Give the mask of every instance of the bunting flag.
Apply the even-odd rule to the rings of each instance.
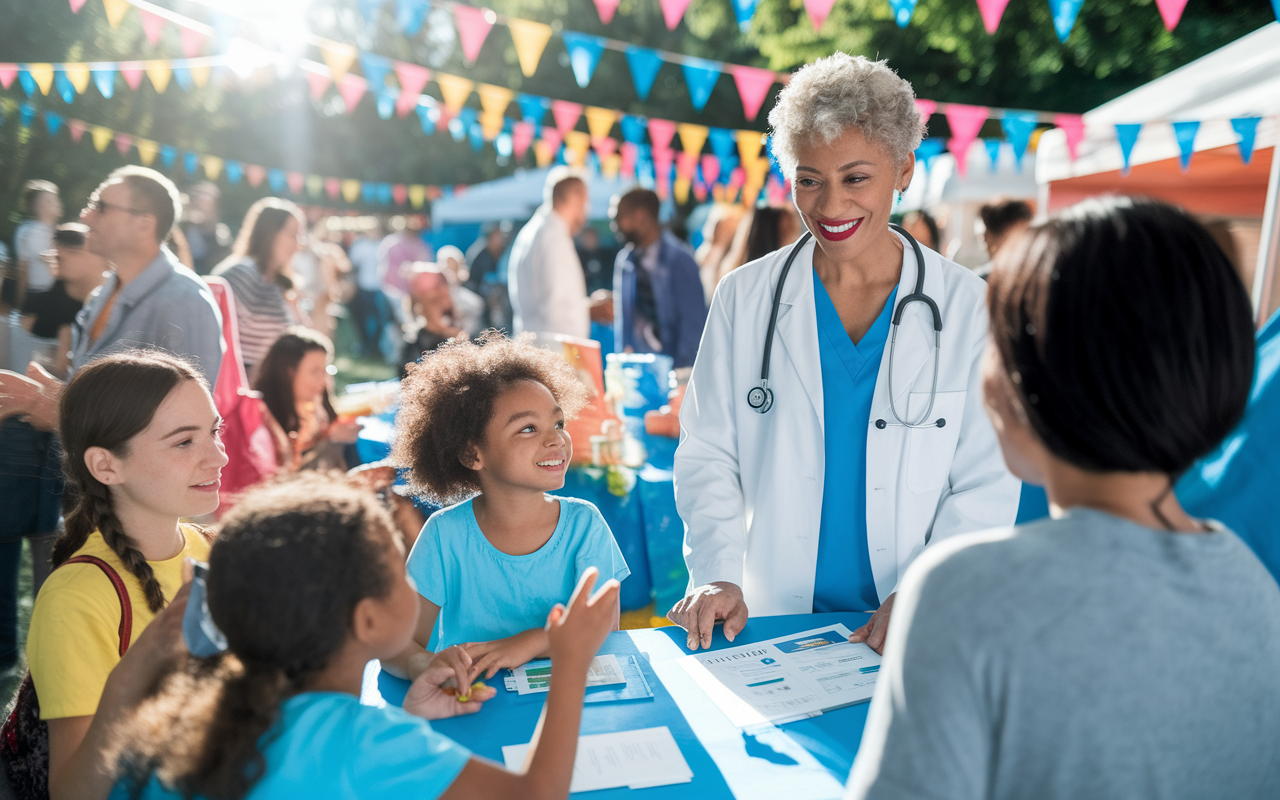
[[[701,170],[704,181],[709,184],[715,183],[720,176],[720,165],[718,157],[712,154],[702,155],[700,163]]]
[[[676,28],[683,17],[691,0],[660,0],[660,4],[665,22],[669,30],[673,30]]]
[[[1188,0],[1156,0],[1156,4],[1163,22],[1167,30],[1171,32],[1175,29],[1182,15]]]
[[[557,128],[543,128],[541,140],[550,148],[553,157],[558,152],[563,141],[563,135]]]
[[[76,95],[75,89],[63,71],[57,71],[54,75],[54,82],[53,89],[56,94],[62,98],[65,103],[70,104],[73,102]]]
[[[982,140],[990,162],[990,172],[993,174],[997,173],[999,156],[1003,141],[995,139],[986,139]]]
[[[1250,164],[1256,138],[1256,131],[1261,118],[1257,117],[1231,119],[1231,124],[1233,129],[1239,137],[1238,146],[1244,164]]]
[[[73,12],[78,14],[81,9],[87,0],[70,0],[70,7]]]
[[[954,104],[949,104],[945,112],[946,119],[951,130],[951,137],[947,145],[955,156],[958,171],[963,176],[967,171],[966,155],[969,147],[976,138],[989,113],[989,109],[985,107]]]
[[[1130,158],[1142,125],[1135,122],[1135,124],[1115,124],[1117,139],[1121,148],[1123,160],[1122,175],[1128,176],[1130,169]]]
[[[87,64],[67,64],[63,66],[62,73],[77,93],[82,94],[87,90],[90,79],[90,71]]]
[[[11,86],[14,79],[17,75],[19,70],[16,64],[0,64],[0,87],[7,90]]]
[[[749,29],[757,6],[757,0],[732,0],[736,18],[741,31],[746,33]]]
[[[387,76],[392,72],[392,64],[390,60],[374,54],[361,51],[358,56],[358,60],[369,90],[376,91],[385,86]]]
[[[688,57],[682,67],[691,101],[695,110],[701,112],[709,99],[712,91],[721,74],[719,63],[702,59]]]
[[[148,10],[139,8],[139,14],[146,39],[153,46],[158,44],[166,24],[165,19]]]
[[[21,127],[26,128],[30,127],[35,115],[35,107],[27,103],[23,103],[20,107],[20,115],[19,122]]]
[[[535,135],[550,105],[550,101],[546,98],[532,95],[520,94],[517,101],[521,111],[522,119],[529,121],[535,126]]]
[[[995,34],[1009,0],[976,0],[987,34]]]
[[[338,83],[338,90],[344,101],[347,113],[353,112],[366,91],[369,83],[362,77],[348,73]]]
[[[95,126],[90,130],[94,148],[100,153],[104,152],[106,148],[114,136],[114,131],[101,126]]]
[[[1038,122],[1038,117],[1035,113],[1026,112],[1006,111],[1001,120],[1001,126],[1005,136],[1011,146],[1014,155],[1015,163],[1019,171],[1032,133]]]
[[[769,70],[743,66],[732,66],[731,72],[743,105],[745,118],[754,122],[758,114],[776,79],[776,74]]]
[[[599,15],[602,23],[607,25],[611,22],[617,9],[620,0],[594,0]]]
[[[485,115],[498,118],[497,123],[500,132],[504,113],[514,97],[514,92],[506,88],[484,84],[480,84],[477,89],[482,109]],[[487,136],[488,140],[495,137]]]
[[[648,122],[648,130],[652,147],[655,151],[662,150],[670,150],[671,142],[676,132],[676,122],[652,118]]]
[[[515,19],[508,19],[508,27],[522,72],[527,77],[531,77],[535,74],[542,55],[553,31],[549,25],[531,21]]]
[[[224,165],[224,160],[216,156],[207,155],[200,161],[203,167],[207,178],[210,180],[216,180],[221,173]]]
[[[207,38],[205,33],[194,28],[183,26],[179,26],[182,46],[182,51],[187,58],[194,58],[199,56],[203,48],[204,43]]]
[[[129,135],[117,132],[113,139],[117,149],[120,155],[126,155],[133,146],[133,140]],[[189,169],[188,171],[194,171]]]
[[[58,114],[51,112],[45,112],[45,118],[46,128],[50,135],[56,135],[62,124],[63,118]]]
[[[110,26],[114,28],[118,27],[130,7],[128,0],[103,0],[104,9]]]
[[[167,62],[160,61],[147,62],[146,73],[157,93],[163,93],[167,87],[171,78],[172,72]]]
[[[404,117],[412,110],[419,105],[419,99],[432,75],[430,70],[422,66],[395,61],[394,70],[401,88],[396,103],[396,112],[400,117]]]
[[[474,82],[468,79],[441,73],[435,73],[435,80],[440,90],[446,108],[455,116],[462,109],[474,88]]]
[[[583,105],[560,100],[556,100],[551,102],[551,108],[556,128],[563,137],[576,126],[578,120],[581,116],[583,109]]]
[[[620,122],[620,125],[624,141],[637,145],[643,144],[646,130],[646,123],[643,118],[633,115],[623,115]]]
[[[52,65],[48,63],[26,64],[27,71],[43,95],[47,95],[53,83],[54,75],[54,71]]]
[[[332,81],[328,72],[313,71],[304,69],[305,77],[308,83],[312,98],[318,100],[322,99]]]
[[[457,31],[464,58],[464,63],[471,65],[475,63],[483,44],[496,20],[496,15],[492,10],[454,4],[453,9]]]
[[[402,31],[411,36],[416,36],[420,31],[430,6],[428,0],[397,0],[396,19],[397,24]]]
[[[355,203],[361,194],[361,182],[353,179],[346,179],[341,182],[341,188],[343,199],[350,203]]]
[[[329,177],[324,179],[324,190],[327,197],[336,200],[340,196],[341,190],[341,180],[335,177]]]
[[[737,144],[740,157],[744,165],[752,163],[758,159],[763,145],[763,134],[751,131],[739,131],[737,135]]]
[[[1078,148],[1084,137],[1084,125],[1083,116],[1076,114],[1058,114],[1053,118],[1054,125],[1062,129],[1065,137],[1070,159],[1073,163],[1078,156]]]
[[[122,62],[118,64],[118,68],[119,72],[131,90],[137,91],[141,83],[145,70],[144,63],[135,61],[133,62]]]
[[[416,209],[422,209],[425,199],[425,186],[416,184],[408,186],[407,196],[412,206]]]
[[[71,138],[74,143],[79,143],[86,128],[86,124],[80,120],[70,120],[67,124]]]
[[[618,117],[618,113],[611,109],[587,106],[583,112],[586,118],[589,133],[593,140],[608,137]]]
[[[325,64],[329,68],[332,81],[336,84],[340,85],[343,78],[354,64],[357,58],[357,52],[355,48],[337,43],[329,43],[320,47],[322,57]]]
[[[893,15],[895,21],[899,27],[903,28],[907,27],[916,5],[916,0],[889,0]]]
[[[1055,31],[1061,43],[1066,43],[1084,0],[1049,0],[1049,3]]]
[[[513,152],[518,161],[523,159],[533,141],[535,133],[534,124],[525,120],[523,120],[514,124],[512,128],[512,142]]]
[[[683,151],[696,157],[702,150],[709,135],[709,128],[706,126],[688,123],[679,123],[677,127]]]
[[[1194,143],[1200,125],[1200,121],[1176,121],[1171,123],[1180,152],[1180,164],[1183,172],[1187,172],[1194,152]]]
[[[835,3],[835,0],[804,0],[804,5],[815,31],[820,31]]]
[[[631,72],[636,93],[641,101],[647,101],[652,87],[663,62],[661,55],[655,50],[639,47],[629,47],[626,52],[626,58]]]
[[[145,139],[139,139],[134,142],[140,158],[144,166],[150,166],[153,162],[159,151],[159,146],[156,142]]]
[[[598,37],[568,31],[564,31],[561,35],[569,55],[571,67],[576,81],[581,88],[585,88],[589,83],[605,47],[604,41]]]

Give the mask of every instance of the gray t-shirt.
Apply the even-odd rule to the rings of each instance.
[[[1108,798],[1280,798],[1280,588],[1255,556],[1234,534],[1218,526],[1210,534],[1178,534],[1152,530],[1098,511],[1076,508],[1060,519],[948,540],[925,552],[904,578],[896,600],[880,676],[846,798],[1104,800]]]

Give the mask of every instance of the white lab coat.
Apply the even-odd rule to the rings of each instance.
[[[674,465],[677,507],[686,527],[684,551],[693,586],[723,580],[739,585],[752,616],[812,612],[824,478],[823,389],[814,294],[811,239],[797,255],[783,290],[772,353],[769,384],[774,396],[773,408],[762,416],[747,405],[748,390],[759,385],[763,347],[773,292],[790,246],[731,272],[718,286],[681,410],[682,434]],[[987,334],[985,283],[968,270],[925,248],[925,292],[938,303],[943,322],[937,392],[930,420],[945,418],[946,426],[910,429],[893,424],[888,397],[889,344],[882,357],[868,423],[866,484],[848,491],[865,491],[870,564],[881,603],[894,591],[905,569],[929,543],[957,534],[1014,523],[1022,484],[1007,471],[982,403],[980,365]],[[905,308],[897,336],[894,373],[897,410],[909,421],[918,421],[928,401],[933,376],[934,330],[927,305],[914,301]],[[915,287],[917,272],[913,250],[905,240],[899,299]]]
[[[509,295],[513,310],[513,328],[515,333],[525,332],[560,334],[585,339],[590,338],[590,304],[586,290],[585,276],[567,224],[549,205],[541,206],[519,233],[512,245],[508,270]]]

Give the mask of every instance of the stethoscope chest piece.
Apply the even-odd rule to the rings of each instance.
[[[771,390],[765,385],[761,385],[753,388],[748,392],[748,406],[758,413],[763,414],[769,411],[773,403],[773,395]]]

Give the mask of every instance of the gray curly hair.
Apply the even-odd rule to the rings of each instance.
[[[857,126],[867,138],[886,147],[898,164],[921,143],[925,125],[915,104],[915,94],[909,82],[901,78],[883,61],[871,61],[864,57],[837,52],[806,65],[796,72],[781,93],[768,118],[771,129],[771,148],[786,176],[793,179],[798,162],[797,148],[800,143],[818,136],[829,144],[851,126]]]

